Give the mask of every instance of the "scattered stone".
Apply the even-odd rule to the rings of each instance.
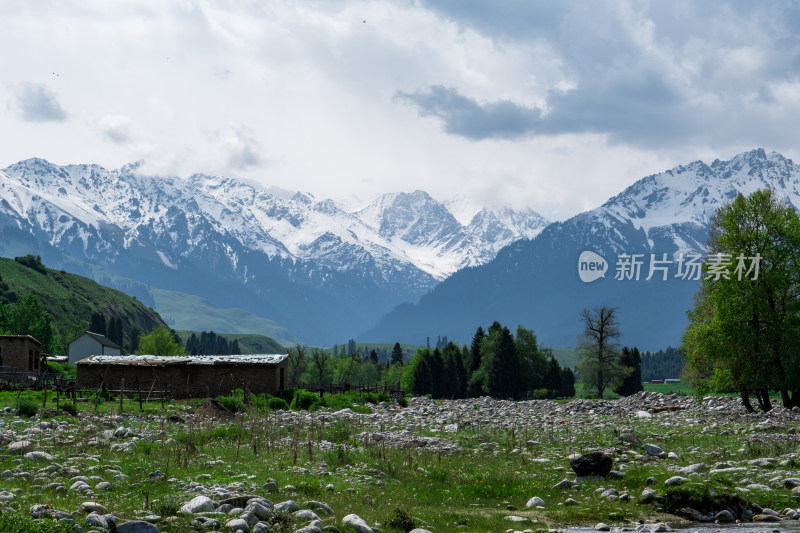
[[[602,452],[592,452],[575,458],[570,461],[570,466],[577,475],[581,477],[592,476],[607,476],[613,465],[613,459],[608,455]]]
[[[33,451],[33,445],[31,441],[25,440],[13,442],[7,446],[7,449],[10,453],[23,455]]]
[[[201,495],[194,498],[182,506],[179,511],[182,514],[190,515],[205,512],[215,511],[215,504],[211,499],[206,496]]]
[[[577,485],[577,483],[568,479],[563,479],[563,480],[559,482],[555,485],[554,484],[553,489],[562,490],[567,490],[572,488]]]
[[[159,530],[157,526],[149,522],[141,520],[130,520],[132,521],[125,522],[116,526],[115,533],[159,533]]]
[[[675,476],[671,477],[665,481],[665,485],[669,487],[676,486],[680,485],[688,481],[688,479],[680,476]]]
[[[735,517],[733,515],[729,510],[726,509],[719,512],[714,516],[714,520],[722,523],[733,522],[735,521]]]
[[[355,514],[350,514],[343,517],[342,521],[342,525],[343,529],[355,531],[355,533],[373,533],[373,531],[362,518]]]
[[[765,514],[757,514],[752,517],[752,521],[757,522],[781,522],[781,517],[770,514]]]
[[[227,530],[235,532],[240,530],[246,532],[244,533],[249,533],[251,528],[247,521],[241,518],[237,518],[227,521],[225,526]]]
[[[783,486],[788,489],[792,489],[796,487],[800,487],[800,478],[787,478],[783,480]]]
[[[545,503],[543,499],[539,497],[533,496],[535,497],[530,498],[526,504],[526,507],[531,508],[529,507],[534,507],[545,506]]]
[[[296,519],[308,521],[316,520],[320,519],[318,515],[312,511],[308,509],[304,509],[296,511],[292,514]]]
[[[37,462],[49,462],[53,461],[53,457],[49,454],[45,452],[41,451],[32,451],[25,454],[24,457],[25,459]]]
[[[646,443],[643,446],[645,453],[652,456],[659,456],[665,453],[658,445]]]
[[[84,513],[89,513],[94,512],[103,515],[108,513],[108,510],[102,505],[96,502],[90,501],[80,503],[79,510]]]
[[[290,513],[296,512],[299,508],[298,504],[292,500],[289,500],[275,504],[274,508],[276,511],[280,511]]]
[[[704,472],[708,470],[707,464],[703,463],[697,463],[680,468],[677,472],[681,475],[688,475],[690,474]]]
[[[599,531],[608,531],[612,530],[610,526],[606,524],[601,522],[602,523],[599,523],[594,526],[594,530]]]

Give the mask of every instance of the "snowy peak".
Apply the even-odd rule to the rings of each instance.
[[[655,230],[669,226],[688,224],[706,227],[717,209],[740,193],[745,195],[762,188],[770,188],[796,206],[800,205],[800,169],[790,160],[774,152],[767,154],[762,148],[737,155],[728,161],[715,160],[710,166],[698,161],[641,179],[591,213],[599,215],[605,210],[606,216],[628,220],[637,228],[645,231],[648,235]]]
[[[90,251],[88,257],[117,248],[143,247],[171,269],[184,260],[202,255],[216,243],[229,242],[220,252],[237,275],[246,278],[240,256],[245,251],[264,254],[270,260],[275,258],[311,265],[324,261],[326,270],[353,271],[355,262],[373,270],[368,276],[386,283],[408,283],[416,287],[428,287],[462,267],[488,262],[502,246],[540,231],[548,222],[532,211],[486,211],[477,223],[464,227],[445,206],[423,191],[381,195],[360,211],[350,212],[333,200],[318,200],[308,193],[276,194],[271,190],[223,176],[197,174],[187,178],[146,176],[138,173],[139,164],[128,165],[119,170],[108,170],[96,165],[56,165],[36,157],[10,166],[0,178],[5,212],[48,236],[49,244],[57,247],[78,246]],[[398,271],[415,279],[404,281],[398,279]]]
[[[497,210],[489,210],[485,208],[475,214],[469,225],[470,232],[483,240],[512,242],[510,240],[519,240],[519,235],[529,240],[537,236],[549,222],[530,208],[520,211],[508,207]]]
[[[366,207],[356,213],[361,220],[383,237],[390,239],[398,239],[414,245],[426,245],[442,240],[447,236],[460,230],[461,226],[444,205],[438,202],[425,192],[417,190],[411,193],[401,193],[385,194],[377,198]]]

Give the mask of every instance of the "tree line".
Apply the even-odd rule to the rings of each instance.
[[[685,364],[685,360],[681,351],[677,348],[672,347],[668,347],[654,352],[646,351],[641,354],[641,364],[642,380],[646,383],[655,379],[676,378],[680,378],[682,374]]]
[[[479,326],[469,347],[449,342],[441,348],[424,348],[419,350],[404,372],[403,380],[407,390],[416,394],[424,394],[436,398],[461,398],[485,395],[513,399],[571,397],[575,395],[573,371],[568,368],[562,368],[549,350],[539,348],[534,332],[519,325],[514,336],[509,329],[495,321],[486,331]]]

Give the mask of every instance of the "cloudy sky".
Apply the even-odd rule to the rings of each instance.
[[[423,189],[443,201],[457,196],[470,204],[528,206],[556,221],[597,205],[640,177],[697,159],[710,161],[761,146],[796,159],[800,156],[800,10],[796,2],[568,1],[492,0],[343,1],[239,1],[92,0],[54,1],[0,2],[0,168],[29,157],[42,157],[59,164],[94,162],[113,169],[140,160],[148,172],[186,176],[195,172],[220,173],[286,189],[312,192],[319,197],[372,196],[379,193]]]

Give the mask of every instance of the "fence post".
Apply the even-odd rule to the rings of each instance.
[[[46,404],[47,398],[48,389],[46,383],[43,383],[43,409],[44,409]]]
[[[120,396],[119,409],[120,413],[123,412],[123,407],[124,391],[125,379],[121,378],[120,392]]]
[[[137,374],[136,378],[136,382],[137,394],[139,399],[140,411],[143,411],[143,407],[142,402],[143,402],[141,394],[140,383]]]

